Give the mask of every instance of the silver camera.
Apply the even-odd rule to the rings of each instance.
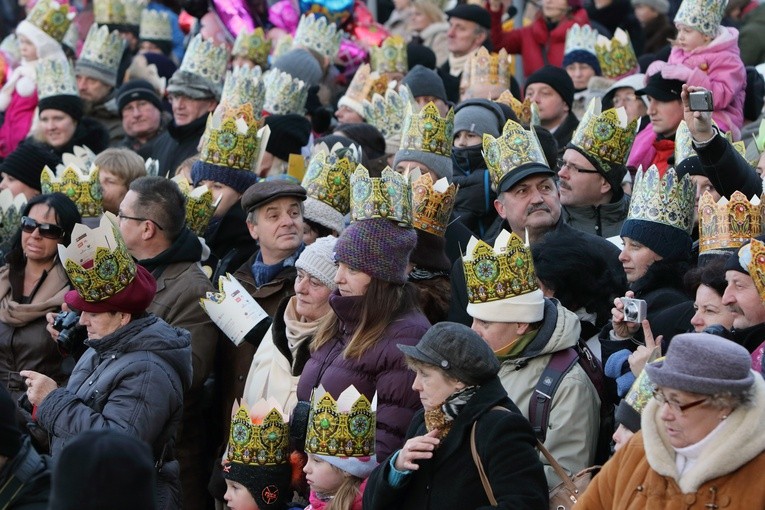
[[[711,91],[705,90],[701,91],[689,92],[689,109],[692,111],[699,111],[710,112],[714,111],[713,97]]]
[[[647,304],[645,300],[624,297],[620,298],[623,305],[624,321],[635,323],[641,323],[646,318],[647,312]]]

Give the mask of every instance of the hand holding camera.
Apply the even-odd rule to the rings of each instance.
[[[714,109],[714,99],[711,92],[703,87],[684,85],[682,87],[681,98],[684,109],[684,119],[688,127],[695,142],[700,143],[707,142],[712,139],[715,134],[712,124],[712,113]]]
[[[633,291],[627,291],[625,297],[615,299],[612,311],[612,323],[613,331],[616,337],[624,339],[632,337],[638,330],[641,326],[641,322],[646,314],[647,306],[643,300],[635,299]],[[642,308],[642,317],[640,312]]]

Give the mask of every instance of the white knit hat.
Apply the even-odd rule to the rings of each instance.
[[[295,264],[296,268],[304,270],[312,277],[317,279],[330,289],[334,291],[337,287],[334,281],[337,268],[334,259],[335,244],[338,238],[330,236],[319,238],[304,249]]]
[[[315,198],[308,196],[304,202],[304,218],[319,224],[331,230],[337,231],[338,235],[345,229],[345,220],[343,214],[338,211],[331,206]]]

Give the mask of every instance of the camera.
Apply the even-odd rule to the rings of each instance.
[[[59,333],[57,341],[60,347],[66,352],[74,355],[83,349],[83,343],[87,338],[87,329],[83,326],[79,325],[80,314],[72,311],[61,311],[56,316],[52,325]]]
[[[625,322],[641,323],[646,318],[647,310],[647,304],[645,300],[622,297],[621,300],[624,306],[623,310]]]
[[[711,91],[705,90],[701,91],[689,92],[689,109],[692,111],[697,111],[710,112],[714,111],[714,105]]]

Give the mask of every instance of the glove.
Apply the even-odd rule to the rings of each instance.
[[[683,65],[675,64],[668,64],[661,69],[662,77],[666,79],[671,79],[678,80],[686,82],[691,73],[691,69]]]

